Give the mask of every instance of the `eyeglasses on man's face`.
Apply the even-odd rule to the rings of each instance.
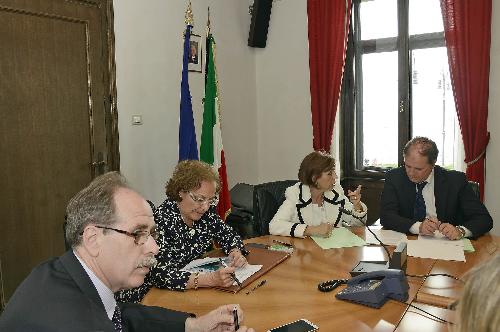
[[[202,205],[206,204],[210,206],[217,206],[219,199],[219,198],[217,195],[211,198],[206,198],[199,196],[198,196],[191,192],[188,192],[189,197],[197,204],[201,206]]]
[[[155,241],[158,240],[159,234],[156,228],[155,228],[151,231],[141,230],[130,232],[118,229],[105,226],[97,225],[94,226],[101,229],[113,230],[114,231],[134,238],[134,241],[136,245],[143,245],[147,241],[149,236],[151,236]]]

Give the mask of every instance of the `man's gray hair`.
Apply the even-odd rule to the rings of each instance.
[[[75,195],[69,202],[66,209],[66,226],[65,235],[67,243],[73,248],[81,244],[83,231],[88,224],[111,225],[115,222],[115,210],[114,195],[117,190],[121,188],[130,188],[127,183],[126,179],[118,172],[110,172],[103,175],[96,177],[90,184]]]

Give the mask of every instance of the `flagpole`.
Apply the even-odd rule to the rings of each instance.
[[[188,73],[189,63],[190,42],[191,30],[193,27],[194,19],[190,0],[185,13],[185,20],[186,28],[184,32],[182,69],[181,82],[179,125],[179,161],[188,159],[193,160],[198,160],[198,149],[196,139],[196,135],[192,105],[192,99],[189,86],[189,77]]]
[[[189,1],[185,14],[185,24],[188,25],[194,26],[194,17],[193,15],[191,1]]]
[[[210,18],[210,8],[208,5],[208,13],[207,24],[206,35],[208,38],[208,34],[209,35],[211,31],[210,30],[211,25]]]

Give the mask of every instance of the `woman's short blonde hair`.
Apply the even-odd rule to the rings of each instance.
[[[497,254],[495,257],[484,264],[470,271],[466,277],[466,282],[462,296],[459,301],[457,308],[459,320],[454,330],[456,332],[464,332],[468,331],[481,332],[497,332],[500,325],[500,254]]]
[[[186,192],[198,189],[203,181],[211,182],[215,182],[216,186],[216,193],[218,194],[221,186],[219,176],[216,170],[211,166],[205,162],[194,160],[186,160],[178,163],[170,179],[165,185],[166,195],[171,199],[179,202],[181,200],[180,193],[182,192]]]

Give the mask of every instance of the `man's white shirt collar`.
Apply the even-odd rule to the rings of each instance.
[[[112,291],[106,286],[80,258],[75,251],[72,251],[88,275],[97,291],[105,308],[108,317],[111,320],[114,314],[115,309],[117,304]]]

